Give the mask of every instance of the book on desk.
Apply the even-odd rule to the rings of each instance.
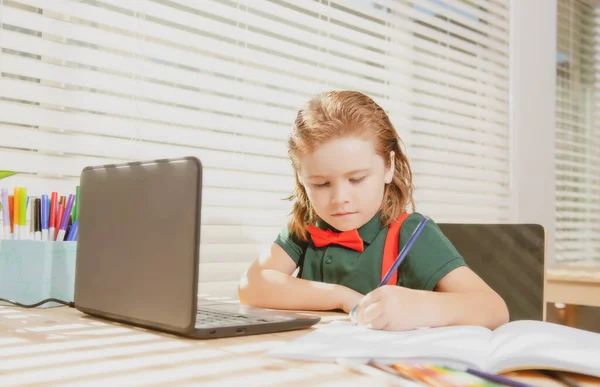
[[[381,331],[347,322],[335,321],[294,341],[272,350],[268,356],[292,359],[315,361],[335,361],[340,358],[368,360],[384,364],[405,361],[440,364],[464,369],[466,367],[491,373],[502,373],[518,370],[554,370],[571,372],[600,377],[600,334],[546,322],[534,321],[516,321],[505,324],[493,331],[483,327],[471,326],[457,326],[419,329],[405,332]]]

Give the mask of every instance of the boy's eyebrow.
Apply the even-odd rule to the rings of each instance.
[[[346,176],[351,175],[358,173],[361,173],[369,171],[370,168],[365,168],[361,169],[358,169],[350,171],[345,174]]]
[[[366,172],[369,171],[369,168],[365,168],[361,169],[358,169],[347,172],[343,175],[346,176],[353,175],[353,174]],[[328,178],[326,176],[316,175],[310,175],[312,176],[308,176],[308,179],[322,178],[324,179]]]

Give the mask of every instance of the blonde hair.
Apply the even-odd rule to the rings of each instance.
[[[391,150],[395,153],[395,169],[392,182],[386,185],[380,210],[382,223],[387,226],[405,211],[409,205],[414,209],[412,174],[408,160],[402,149],[403,144],[385,111],[369,97],[357,91],[330,91],[318,95],[309,101],[298,113],[288,141],[288,153],[295,172],[299,169],[298,156],[312,152],[319,145],[331,139],[345,136],[371,134],[376,140],[376,152],[383,157],[389,167]],[[305,188],[300,182],[296,172],[296,184],[292,194],[288,199],[294,202],[289,224],[289,232],[297,235],[303,242],[308,240],[306,225],[315,225],[318,217],[309,201]]]

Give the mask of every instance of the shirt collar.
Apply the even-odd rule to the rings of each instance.
[[[380,231],[382,227],[379,211],[370,220],[358,229],[359,234],[365,243],[371,244]],[[336,232],[340,232],[321,219],[319,218],[317,221],[317,227],[324,230],[330,229]]]

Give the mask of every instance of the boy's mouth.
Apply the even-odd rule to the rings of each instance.
[[[358,213],[356,212],[338,212],[340,213],[336,213],[332,214],[332,216],[337,217],[341,217],[354,214]]]

